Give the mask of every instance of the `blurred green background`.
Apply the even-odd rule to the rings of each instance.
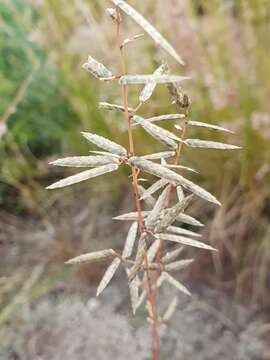
[[[49,168],[48,162],[56,157],[87,153],[90,149],[79,133],[87,129],[126,144],[126,128],[121,114],[106,113],[98,109],[98,101],[122,103],[120,91],[116,84],[99,83],[80,67],[90,54],[104,63],[113,71],[118,72],[117,51],[113,46],[115,39],[114,24],[103,10],[109,3],[105,1],[83,0],[2,0],[0,4],[0,192],[2,241],[0,247],[5,257],[1,269],[0,280],[3,284],[0,317],[4,322],[13,314],[13,308],[9,311],[10,302],[32,269],[33,264],[43,263],[50,264],[42,281],[31,296],[37,297],[53,287],[54,282],[71,275],[63,269],[62,263],[68,256],[88,248],[87,240],[81,240],[81,233],[77,229],[76,236],[64,228],[69,219],[87,207],[86,198],[91,197],[91,204],[101,214],[97,220],[102,227],[101,215],[112,217],[116,210],[128,208],[129,185],[124,175],[105,177],[102,185],[98,181],[55,193],[49,193],[43,189],[55,179],[64,175],[62,170]],[[201,175],[193,178],[218,197],[224,205],[221,209],[212,209],[199,202],[192,211],[207,224],[205,235],[219,250],[219,256],[213,258],[205,253],[199,254],[190,275],[193,279],[230,292],[243,301],[247,300],[264,308],[269,306],[270,262],[270,210],[269,206],[270,176],[270,8],[268,0],[201,1],[197,0],[152,0],[141,2],[133,0],[131,4],[135,6],[169,39],[186,63],[185,68],[169,63],[176,73],[193,76],[191,81],[183,86],[192,99],[190,119],[226,126],[235,131],[235,135],[229,137],[203,130],[190,131],[189,136],[240,144],[243,148],[240,152],[196,151],[184,151],[183,163],[197,169]],[[155,47],[146,34],[143,38],[127,47],[126,54],[129,72],[151,73],[163,59],[170,61],[163,52]],[[165,89],[158,87],[150,103],[141,108],[140,113],[146,116],[176,111]],[[136,147],[141,154],[161,149],[144,131],[136,131]],[[24,245],[33,230],[45,225],[49,237],[55,241]],[[124,24],[127,37],[142,32],[132,21],[126,19]],[[9,238],[17,239],[22,226],[26,236],[21,238],[15,255]],[[137,103],[137,89],[131,88],[129,101],[134,107]],[[18,275],[14,264],[23,268],[22,273]],[[17,262],[21,249],[28,249]],[[81,278],[91,278],[82,271]],[[54,236],[49,232],[50,226],[54,228]]]

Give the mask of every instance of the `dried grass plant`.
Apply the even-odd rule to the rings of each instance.
[[[199,240],[200,234],[178,224],[180,223],[198,227],[204,226],[198,220],[188,215],[186,210],[195,195],[215,205],[222,205],[215,197],[203,188],[187,179],[181,172],[195,172],[191,168],[180,165],[183,148],[237,149],[237,146],[206,140],[186,138],[188,127],[203,127],[213,131],[231,132],[225,128],[188,119],[191,102],[188,96],[178,84],[190,78],[171,74],[169,67],[164,61],[151,75],[128,75],[125,54],[126,46],[136,41],[141,35],[125,38],[122,34],[122,15],[129,15],[153,40],[160,47],[180,65],[185,65],[177,52],[149,22],[124,0],[112,0],[114,7],[106,9],[116,26],[116,41],[119,52],[120,74],[115,75],[104,65],[90,56],[82,67],[99,80],[105,82],[118,81],[122,94],[122,105],[101,102],[99,106],[105,110],[122,112],[127,123],[128,135],[128,149],[117,143],[94,133],[82,132],[84,138],[101,149],[88,156],[70,157],[53,161],[52,165],[68,167],[91,168],[61,180],[49,186],[48,189],[61,188],[118,170],[121,165],[130,167],[136,211],[118,216],[114,219],[121,221],[130,221],[131,223],[122,254],[110,249],[83,254],[68,261],[67,264],[90,263],[107,259],[113,259],[96,290],[98,296],[110,282],[121,264],[126,271],[133,314],[145,303],[152,332],[152,360],[159,359],[159,344],[158,325],[167,325],[177,307],[177,298],[173,298],[164,314],[159,314],[157,300],[158,290],[165,281],[188,296],[191,295],[189,290],[171,274],[185,269],[194,259],[180,259],[185,245],[216,252],[216,249]],[[137,114],[149,99],[158,84],[165,84],[177,109],[176,113],[157,116],[146,119]],[[165,147],[161,152],[145,155],[136,155],[133,133],[140,126]],[[135,84],[140,84],[144,86],[139,95],[139,102],[134,108],[129,105],[128,88]],[[159,179],[146,189],[141,184],[146,180],[140,176],[143,172]],[[177,133],[170,132],[155,123],[174,122]],[[160,192],[156,199],[153,194]],[[142,207],[144,201],[146,208]]]

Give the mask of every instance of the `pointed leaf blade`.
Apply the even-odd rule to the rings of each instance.
[[[118,162],[116,158],[111,156],[76,156],[72,157],[68,157],[60,159],[58,159],[49,163],[51,165],[65,167],[93,167],[105,165],[112,163],[117,164]]]
[[[54,183],[46,188],[47,189],[51,190],[52,189],[61,188],[75,184],[107,173],[112,172],[118,169],[119,166],[116,164],[109,164],[92,169],[84,171],[72,176],[70,176]]]
[[[99,296],[102,291],[107,287],[109,283],[112,279],[121,262],[122,261],[118,258],[115,258],[107,269],[98,287],[97,292],[97,296]]]
[[[172,133],[160,127],[153,124],[138,116],[134,116],[133,120],[138,124],[140,124],[144,129],[144,130],[157,140],[161,142],[167,146],[175,149],[177,146],[175,140],[177,141],[181,140],[178,138]]]
[[[225,132],[233,134],[234,132],[228,129],[215,125],[203,122],[189,120],[188,122],[188,126],[189,125],[197,127],[201,127],[208,128],[213,130]]]
[[[137,233],[138,229],[138,222],[134,222],[131,226],[128,233],[125,244],[124,249],[122,255],[123,258],[128,258],[131,256],[136,238]]]
[[[197,139],[186,139],[184,142],[187,146],[197,148],[215,149],[226,150],[230,150],[241,149],[241,147],[233,145],[227,144],[222,143],[213,141],[208,141]]]
[[[65,262],[67,264],[71,264],[71,265],[75,264],[86,263],[91,263],[107,259],[112,257],[115,256],[115,253],[113,249],[105,249],[107,250],[98,251],[90,253],[83,254],[73,258]]]
[[[99,135],[88,132],[82,132],[82,135],[90,142],[107,151],[115,154],[121,156],[125,156],[127,153],[126,149],[120,145],[111,141],[111,140],[105,138]]]
[[[156,28],[152,25],[137,11],[132,7],[125,1],[121,0],[112,0],[115,5],[116,5],[129,16],[140,26],[144,29],[144,31],[150,35],[157,45],[161,46],[162,48],[178,62],[184,66],[184,62],[175,50],[165,38],[158,32]]]
[[[182,284],[166,272],[163,272],[163,274],[164,280],[165,280],[180,291],[186,294],[187,295],[191,296],[191,294],[189,290]]]
[[[163,233],[159,233],[161,234],[157,234],[158,238],[165,240],[172,241],[181,244],[190,246],[207,250],[216,251],[218,250],[216,249],[211,246],[196,240],[188,238],[183,236],[169,234]]]
[[[133,157],[129,159],[129,163],[134,166],[142,170],[154,175],[168,180],[174,182],[178,183],[184,187],[198,196],[208,201],[218,205],[221,205],[219,201],[212,195],[209,192],[180,175],[165,167],[154,163],[148,160],[141,159],[140,157]]]

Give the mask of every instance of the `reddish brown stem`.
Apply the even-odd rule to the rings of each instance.
[[[151,313],[150,315],[152,327],[152,360],[159,360],[159,338],[158,333],[157,318],[156,305],[154,293],[152,290],[151,283],[150,272],[148,262],[147,253],[144,260],[145,264],[146,279],[146,283],[148,296],[148,300],[151,307]],[[131,122],[131,117],[129,112],[128,95],[128,89],[127,85],[122,85],[122,91],[123,103],[125,110],[124,114],[128,125],[129,151],[129,156],[134,156],[134,145]],[[135,202],[136,207],[138,214],[138,222],[141,234],[144,230],[144,224],[142,216],[142,212],[140,200],[140,196],[138,188],[138,173],[134,167],[132,167],[132,180]],[[121,39],[120,32],[121,17],[120,16],[119,10],[116,6],[117,15],[118,13],[117,22],[117,40],[121,65],[121,69],[122,75],[126,75],[126,67]],[[136,108],[136,112],[141,105],[141,104]]]

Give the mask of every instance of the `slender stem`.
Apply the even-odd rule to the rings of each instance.
[[[152,360],[159,360],[159,341],[157,321],[157,315],[155,298],[154,293],[151,286],[151,280],[149,266],[147,257],[147,253],[144,258],[146,277],[146,282],[148,298],[149,303],[151,307],[151,314],[149,314],[151,319],[152,329]],[[129,109],[128,98],[128,89],[127,85],[122,85],[122,91],[123,103],[125,110],[124,114],[128,125],[129,151],[129,156],[134,156],[134,145],[131,122],[131,115],[128,110]],[[132,167],[132,180],[135,202],[136,207],[138,214],[138,222],[141,234],[144,230],[144,224],[142,216],[142,212],[138,187],[138,173],[134,167]],[[126,75],[126,66],[121,39],[120,28],[121,20],[120,13],[118,7],[116,7],[117,15],[117,40],[119,51],[122,75]],[[136,112],[141,105],[140,103],[136,109]]]

